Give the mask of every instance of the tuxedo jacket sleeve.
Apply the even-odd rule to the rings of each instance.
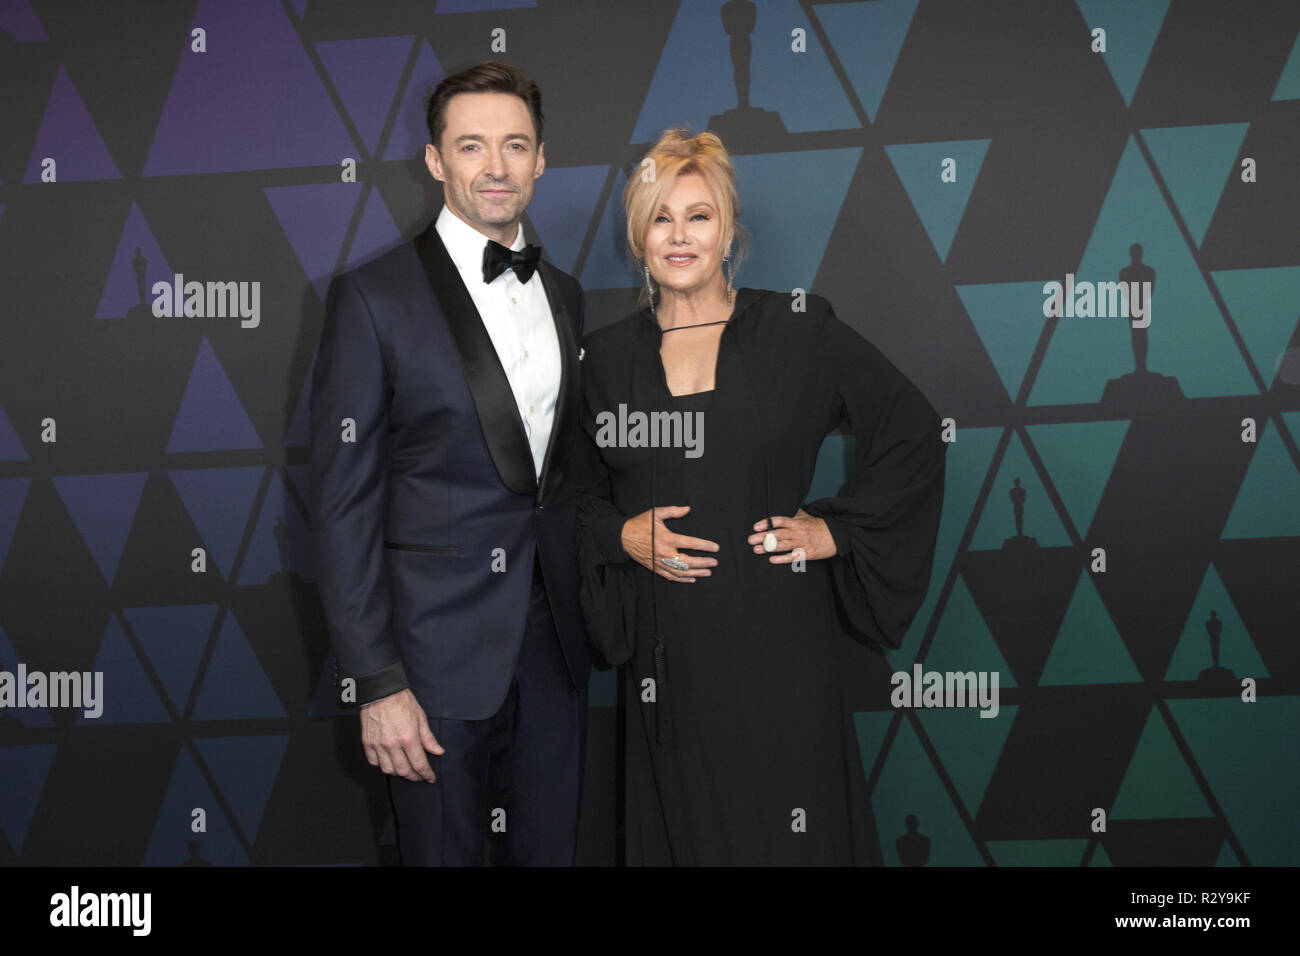
[[[387,457],[391,386],[384,357],[368,305],[349,273],[334,277],[327,293],[325,320],[314,368],[311,409],[313,514],[318,548],[333,558],[317,567],[318,586],[341,669],[356,679],[357,703],[366,703],[407,688],[408,682],[391,629],[391,604],[384,563],[373,558],[381,550],[389,464]]]

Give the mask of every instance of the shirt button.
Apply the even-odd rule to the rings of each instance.
[[[511,299],[512,304],[517,304],[517,300],[518,301],[516,297],[512,296]]]

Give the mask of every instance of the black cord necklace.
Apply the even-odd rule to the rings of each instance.
[[[665,334],[672,331],[721,324],[727,324],[730,320],[729,319],[675,327],[667,329],[661,329],[661,332]]]

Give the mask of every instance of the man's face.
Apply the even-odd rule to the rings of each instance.
[[[542,174],[545,165],[542,144],[536,141],[530,111],[521,97],[504,93],[458,93],[448,101],[445,114],[446,125],[439,144],[426,144],[426,164],[434,178],[444,183],[445,202],[453,212],[481,232],[508,246],[515,238],[518,223],[532,195],[534,180]]]

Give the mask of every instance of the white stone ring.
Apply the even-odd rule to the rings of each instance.
[[[776,551],[778,546],[777,538],[773,532],[769,531],[763,538],[762,546],[765,551],[770,553]]]

